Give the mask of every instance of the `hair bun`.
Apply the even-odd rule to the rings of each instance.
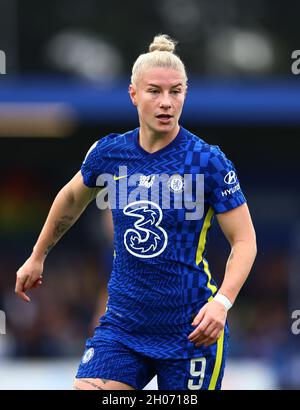
[[[167,35],[165,34],[161,34],[156,36],[155,36],[153,41],[150,45],[149,48],[149,52],[158,51],[167,51],[173,53],[175,49],[177,43]]]

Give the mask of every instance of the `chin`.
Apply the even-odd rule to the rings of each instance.
[[[176,125],[172,124],[161,124],[161,125],[154,127],[154,129],[156,132],[163,133],[168,133],[173,131],[176,127]]]

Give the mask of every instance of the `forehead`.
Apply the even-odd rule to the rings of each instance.
[[[182,86],[185,82],[184,75],[180,71],[168,68],[160,67],[156,67],[154,68],[150,68],[144,71],[141,78],[141,83],[146,86],[150,84],[155,85],[162,87],[169,87],[180,84],[181,82]]]

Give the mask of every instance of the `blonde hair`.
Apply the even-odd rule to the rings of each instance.
[[[172,39],[166,34],[162,34],[155,36],[153,42],[150,44],[148,53],[142,54],[138,57],[134,64],[132,69],[131,82],[134,85],[136,85],[138,80],[146,69],[157,67],[163,67],[173,69],[178,71],[182,73],[184,78],[185,82],[187,82],[187,76],[185,67],[183,63],[179,57],[174,53],[177,42]]]

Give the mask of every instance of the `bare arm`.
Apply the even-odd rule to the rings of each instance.
[[[219,293],[225,295],[233,304],[252,267],[256,254],[256,238],[254,229],[247,204],[243,204],[237,208],[221,214],[217,214],[217,219],[224,234],[231,246],[231,252],[227,261],[224,277]],[[194,320],[192,324],[197,327],[189,336],[189,340],[198,346],[202,344],[206,346],[213,344],[220,337],[225,325],[227,314],[226,308],[219,302],[213,299],[201,308]]]
[[[42,275],[44,260],[49,252],[64,234],[77,220],[89,203],[94,199],[101,188],[89,188],[84,185],[82,176],[80,170],[58,193],[50,209],[48,216],[37,241],[29,258],[17,272],[16,288],[15,289],[17,294],[26,301],[31,301],[25,292],[40,285]]]
[[[33,250],[33,254],[40,259],[45,258],[49,252],[69,228],[74,224],[90,202],[94,199],[100,188],[89,188],[84,185],[82,176],[80,170],[58,193],[51,207],[47,218],[36,244]]]
[[[244,205],[222,214],[217,215],[217,219],[224,234],[231,246],[231,252],[227,261],[223,283],[218,291],[227,297],[233,304],[251,269],[256,256],[257,249],[256,246],[256,236],[247,204]]]

